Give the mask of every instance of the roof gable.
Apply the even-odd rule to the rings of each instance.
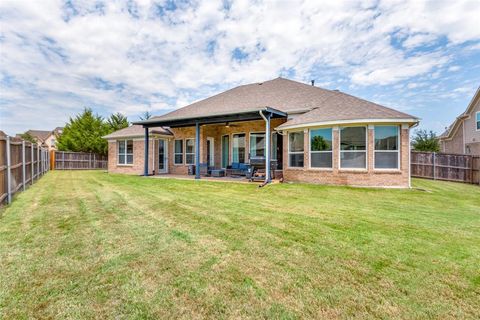
[[[264,82],[242,85],[189,105],[158,117],[153,117],[150,121],[154,120],[163,121],[207,117],[217,115],[224,115],[257,111],[270,107],[286,113],[306,113],[302,116],[296,117],[295,123],[302,121],[324,121],[334,119],[380,118],[378,117],[399,119],[408,118],[412,119],[416,117],[340,92],[321,88],[282,78],[278,78]]]

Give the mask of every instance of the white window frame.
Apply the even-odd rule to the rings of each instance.
[[[480,124],[480,111],[477,111],[475,117],[475,125],[476,131],[480,131],[480,129],[478,125],[479,122]]]
[[[333,127],[322,127],[318,128],[313,128],[309,129],[309,136],[308,134],[309,139],[308,143],[309,157],[309,164],[308,168],[312,170],[329,170],[329,171],[333,169],[333,154],[334,146],[333,131]],[[311,148],[311,135],[313,130],[317,130],[319,129],[330,129],[332,134],[332,150],[328,151],[312,151]],[[331,153],[332,155],[332,166],[330,167],[314,167],[310,164],[312,164],[312,159],[311,154],[313,153]]]
[[[351,125],[353,126],[345,126],[339,127],[338,133],[339,131],[338,150],[339,150],[338,157],[338,165],[339,169],[349,171],[364,171],[368,170],[368,150],[369,152],[368,143],[368,126],[355,126]],[[364,150],[341,150],[341,133],[343,128],[349,128],[351,127],[364,127],[365,129],[365,139],[366,149]],[[366,156],[365,167],[363,168],[346,168],[341,166],[341,156],[342,152],[352,153],[353,152],[359,153],[360,152],[365,152]]]
[[[266,153],[266,135],[265,131],[261,132],[261,131],[258,132],[249,132],[249,144],[248,149],[249,153],[249,160],[251,157],[251,147],[252,135],[256,135],[263,134],[264,136],[264,149]],[[265,153],[264,158],[266,155]]]
[[[122,140],[117,140],[117,165],[124,166],[133,166],[133,140],[131,139],[124,139]],[[132,153],[128,153],[127,151],[127,147],[128,141],[131,141],[132,143]],[[120,153],[120,148],[119,148],[121,143],[123,143],[125,152],[124,153]],[[123,155],[125,160],[125,162],[124,163],[120,163],[119,159],[120,155]],[[128,163],[127,161],[128,155],[131,155],[132,157],[132,163]]]
[[[400,133],[401,135],[400,126],[398,125],[375,125],[374,127],[373,140],[373,161],[374,169],[378,171],[400,170],[400,147],[401,149],[400,142]],[[376,150],[375,145],[375,128],[378,127],[391,127],[396,126],[397,128],[397,150]],[[397,152],[397,167],[395,168],[376,168],[375,163],[376,165],[375,157],[377,152],[385,152],[390,153]]]
[[[185,154],[185,160],[184,160],[186,165],[191,165],[195,164],[195,149],[196,147],[195,142],[195,138],[185,138],[184,140],[185,148],[184,146]],[[187,141],[189,140],[193,140],[193,148],[194,152],[192,153],[187,153]],[[191,163],[188,162],[187,159],[188,158],[187,155],[193,155],[193,162]]]
[[[231,159],[230,166],[234,161],[234,156],[233,158],[234,152],[233,154],[234,146],[234,136],[237,135],[244,135],[245,143],[245,162],[243,163],[248,163],[249,160],[247,150],[247,133],[245,132],[236,132],[231,134],[230,147],[230,151],[231,151],[230,155]],[[248,149],[249,151],[249,147],[248,145]],[[239,163],[241,163],[240,161]],[[249,141],[248,142],[249,144]]]
[[[184,139],[174,139],[173,142],[173,161],[174,165],[179,166],[184,165],[185,161],[185,143]],[[176,141],[182,141],[182,149],[181,153],[177,153],[176,150]],[[181,163],[177,163],[176,160],[176,156],[178,155],[181,154],[182,156],[182,161]]]
[[[224,149],[224,141],[223,139],[226,135],[228,138],[228,145],[229,143],[228,150],[228,154],[227,165],[228,167],[231,163],[230,160],[231,152],[230,147],[231,143],[231,139],[230,134],[224,134],[222,135],[221,136],[221,143],[220,141],[221,147],[221,166],[223,165],[224,159],[223,151]],[[222,169],[226,169],[226,166],[225,168]]]
[[[299,151],[291,152],[290,149],[290,140],[289,138],[290,134],[294,133],[298,133],[300,132],[303,136],[305,140],[305,134],[304,130],[297,130],[295,131],[289,131],[287,134],[287,140],[288,138],[287,147],[287,153],[288,159],[287,164],[288,162],[288,168],[297,169],[301,169],[305,168],[305,159],[302,167],[298,166],[291,166],[291,163],[290,154],[305,154],[305,142],[304,140],[303,147],[303,151]]]

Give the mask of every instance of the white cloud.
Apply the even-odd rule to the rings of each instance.
[[[477,14],[480,10],[480,1],[462,1],[423,2],[419,1],[370,1],[359,4],[349,1],[327,1],[320,4],[316,1],[282,2],[234,1],[227,10],[222,1],[203,0],[191,5],[182,4],[177,10],[168,10],[166,3],[115,1],[99,6],[99,1],[72,1],[72,7],[59,1],[5,1],[0,1],[0,73],[9,78],[2,81],[0,107],[1,125],[9,130],[55,127],[70,114],[86,105],[99,108],[104,113],[120,111],[133,116],[147,109],[157,112],[181,106],[236,84],[274,78],[289,70],[297,80],[307,81],[312,77],[322,83],[322,69],[333,68],[354,86],[387,85],[421,76],[438,74],[451,60],[450,53],[442,51],[411,52],[420,46],[434,42],[443,37],[453,46],[469,41],[472,49],[480,39]],[[52,110],[55,116],[39,122],[32,110]],[[22,126],[12,118],[10,110],[15,107],[25,117]],[[238,47],[246,57],[240,61],[231,55]],[[402,46],[393,44],[394,33],[403,39]],[[155,14],[163,10],[163,15]]]

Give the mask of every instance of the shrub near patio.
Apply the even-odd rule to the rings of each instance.
[[[413,180],[414,186],[423,189],[401,190],[368,189],[297,184],[276,184],[260,189],[250,184],[148,178],[91,172],[49,172],[34,186],[18,196],[11,206],[0,209],[0,318],[13,318],[268,318],[287,319],[368,317],[391,318],[476,318],[480,315],[480,189],[476,186],[427,180]]]

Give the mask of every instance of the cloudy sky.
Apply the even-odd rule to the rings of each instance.
[[[439,132],[464,110],[480,83],[480,0],[388,1],[255,1],[112,1],[0,0],[0,130],[13,134],[30,129],[54,129],[87,105],[103,116],[122,111],[133,122],[144,111],[161,114],[239,84],[268,80],[280,76],[305,82],[315,79],[317,85],[330,89],[336,89],[422,117],[422,127]]]

